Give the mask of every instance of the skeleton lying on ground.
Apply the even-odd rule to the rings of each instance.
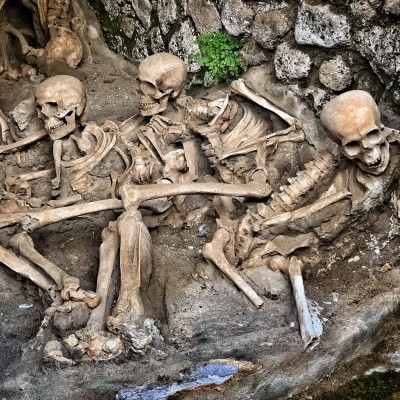
[[[296,121],[286,114],[281,114],[292,127],[284,131],[267,135],[262,124],[249,117],[251,127],[261,126],[252,139],[251,130],[245,135],[241,146],[234,153],[229,139],[236,140],[238,132],[231,126],[221,143],[217,135],[224,131],[224,125],[235,124],[235,103],[225,99],[212,103],[182,95],[182,79],[168,86],[168,79],[174,71],[166,61],[171,55],[161,55],[163,68],[153,67],[153,76],[145,77],[139,71],[151,71],[145,61],[138,70],[143,97],[148,96],[150,101],[140,101],[144,116],[152,116],[149,123],[143,126],[110,125],[104,133],[110,136],[118,135],[132,158],[130,172],[132,183],[154,183],[160,178],[168,179],[169,184],[133,185],[126,180],[121,182],[120,193],[122,200],[110,199],[57,209],[8,215],[0,221],[4,226],[21,222],[24,231],[29,232],[44,225],[87,213],[110,209],[125,209],[118,221],[111,222],[103,233],[96,297],[74,286],[61,293],[62,300],[83,298],[89,307],[100,299],[100,304],[92,311],[86,328],[67,340],[67,345],[75,351],[89,356],[108,357],[118,354],[122,344],[117,336],[104,332],[106,319],[109,329],[123,333],[134,343],[149,341],[149,334],[141,335],[141,323],[150,332],[153,326],[150,320],[144,320],[140,292],[151,265],[149,255],[151,246],[148,231],[138,210],[139,206],[149,201],[198,193],[218,194],[224,196],[265,198],[271,191],[264,169],[267,157],[265,149],[282,140],[300,140],[301,129]],[[231,206],[222,205],[219,198],[215,202],[220,215],[220,226],[212,242],[204,248],[204,256],[213,262],[242,289],[257,307],[262,304],[262,300],[240,276],[233,265],[240,260],[246,266],[270,264],[288,270],[295,290],[301,322],[308,318],[301,278],[301,262],[294,257],[288,261],[282,258],[291,255],[296,249],[312,245],[318,240],[330,237],[338,226],[346,225],[349,219],[358,217],[373,196],[367,195],[362,200],[353,187],[340,186],[343,174],[356,177],[361,183],[372,178],[368,172],[361,179],[361,173],[350,175],[348,167],[336,174],[335,184],[327,190],[327,182],[335,171],[333,157],[326,152],[316,157],[290,185],[277,193],[269,204],[259,203],[256,209],[250,209],[245,217],[238,221],[230,220]],[[4,248],[1,261],[17,272],[29,277],[40,286],[47,289],[64,278],[63,272],[39,257],[23,233],[12,240],[12,244],[43,269],[52,280],[28,264],[24,264]],[[223,180],[236,179],[244,184],[192,183],[195,174],[183,175],[191,168],[196,168],[196,163],[189,162],[186,141],[192,141],[188,127],[207,137],[210,145],[206,150]],[[118,301],[112,316],[106,318],[105,303],[110,284],[110,278],[118,248],[120,248],[121,286]],[[239,171],[223,172],[226,165],[222,161],[248,152],[257,153],[256,162]],[[386,155],[379,160],[364,161],[361,155],[360,162],[379,172],[376,176],[378,183],[382,181],[380,169],[388,159]],[[375,126],[380,126],[376,105],[364,99],[361,105],[367,103],[367,115],[373,115]],[[309,325],[302,323],[302,333],[306,344],[316,338]],[[386,147],[385,130],[379,132],[381,153]],[[240,80],[234,86],[250,97],[255,97],[253,92],[243,88]],[[351,91],[344,110],[349,109],[352,99]],[[63,309],[73,308],[72,304],[62,304]],[[351,207],[343,214],[343,203]],[[286,246],[288,229],[291,246]],[[317,215],[310,220],[306,218],[315,211]],[[170,60],[172,65],[180,64],[176,59]],[[199,120],[208,121],[206,129]],[[266,108],[275,111],[274,107],[267,103]],[[257,101],[266,104],[263,99],[256,96]],[[175,120],[170,120],[169,115],[177,115]],[[157,81],[158,73],[164,77]],[[55,303],[56,310],[61,308]],[[178,167],[173,167],[176,160]]]
[[[68,13],[70,5],[70,0],[20,0],[20,2],[32,12],[34,33],[18,29],[13,26],[4,18],[0,18],[0,43],[3,62],[3,66],[1,72],[9,79],[17,80],[20,74],[17,69],[13,68],[9,58],[8,49],[10,42],[9,37],[10,35],[16,38],[20,45],[22,53],[28,64],[23,65],[23,73],[26,77],[36,73],[35,67],[40,68],[46,66],[50,66],[56,63],[62,63],[71,68],[76,68],[83,56],[83,48],[80,40],[76,34],[70,29],[70,23],[68,19]],[[35,48],[29,45],[26,36],[34,36],[40,48]],[[7,0],[0,0],[0,15],[2,11]]]
[[[100,250],[101,256],[96,299],[92,294],[78,289],[79,282],[73,281],[73,287],[66,289],[63,280],[64,274],[59,268],[45,260],[35,251],[25,233],[13,238],[12,245],[28,258],[43,269],[53,280],[61,290],[62,300],[85,298],[87,304],[93,306],[100,298],[100,305],[92,311],[86,330],[80,332],[79,348],[94,356],[119,353],[120,345],[116,337],[110,339],[109,334],[103,334],[105,318],[105,304],[115,257],[121,240],[121,254],[120,258],[121,278],[120,295],[112,317],[108,318],[108,327],[116,331],[124,331],[125,335],[135,336],[136,322],[143,313],[139,292],[141,284],[141,274],[149,270],[150,261],[147,256],[150,248],[149,235],[136,208],[147,201],[192,193],[205,193],[239,197],[266,197],[270,192],[269,184],[265,183],[261,186],[257,183],[222,185],[218,183],[192,184],[193,174],[186,174],[186,170],[196,166],[187,156],[187,149],[192,150],[183,139],[187,139],[187,128],[182,122],[172,121],[164,115],[152,117],[150,123],[142,128],[125,131],[121,124],[122,138],[132,158],[131,180],[136,183],[153,182],[161,173],[154,174],[156,164],[161,165],[162,177],[169,180],[169,185],[157,185],[134,187],[123,185],[121,192],[124,206],[129,209],[120,217],[120,222],[111,222],[103,233],[104,242]],[[186,78],[186,72],[181,61],[174,56],[162,54],[157,56],[162,58],[164,69],[156,68],[157,63],[150,69],[144,62],[138,72],[143,96],[149,95],[147,89],[152,89],[153,102],[141,102],[144,115],[154,115],[149,110],[154,107],[156,113],[164,111],[168,106],[168,100],[178,98]],[[56,78],[38,87],[37,96],[39,110],[48,132],[56,139],[71,133],[69,126],[74,126],[75,118],[83,113],[81,102],[67,105],[53,95],[57,92]],[[47,211],[31,212],[8,216],[3,220],[5,224],[14,223],[22,219],[24,231],[28,232],[46,224],[85,213],[108,209],[122,209],[122,203],[117,199]],[[14,270],[32,278],[36,282],[41,282],[41,288],[49,288],[49,282],[43,279],[43,275],[28,265],[16,268],[20,263],[4,249],[2,261]],[[207,113],[216,121],[225,111],[219,102],[220,107],[210,104]],[[177,115],[184,120],[193,110],[178,108]],[[258,140],[266,130],[257,132],[257,139],[247,141],[254,151]],[[244,280],[240,287],[249,293],[253,291]],[[181,74],[178,80],[173,76],[177,66]],[[85,142],[83,137],[73,137],[73,142]],[[55,307],[55,309],[74,308],[69,304]],[[70,165],[65,161],[60,167],[68,171]],[[144,77],[140,72],[144,70],[153,73]],[[135,139],[136,134],[139,140],[136,144],[125,139]],[[52,95],[48,97],[47,92],[49,87],[53,87]],[[77,159],[80,164],[86,156]],[[251,130],[246,134],[251,140]],[[203,116],[201,111],[194,116]],[[249,152],[247,146],[242,152]],[[193,99],[187,98],[194,105]],[[181,148],[175,148],[179,143]],[[146,163],[146,158],[152,161]],[[201,107],[203,102],[198,103]]]
[[[377,205],[382,204],[397,182],[400,152],[397,146],[390,147],[388,142],[398,140],[400,132],[393,129],[385,128],[380,121],[380,112],[372,97],[364,91],[350,91],[335,98],[325,106],[321,114],[321,123],[328,134],[341,148],[342,153],[347,159],[340,159],[338,165],[330,152],[321,152],[295,177],[289,180],[289,184],[271,196],[271,200],[266,203],[259,203],[256,210],[250,210],[233,231],[230,221],[217,232],[212,242],[204,246],[203,253],[206,258],[225,267],[242,261],[243,268],[268,265],[273,269],[279,269],[289,274],[293,287],[298,310],[301,333],[305,346],[313,346],[318,340],[320,333],[318,322],[312,320],[308,309],[301,277],[302,261],[292,255],[299,254],[299,249],[316,246],[320,242],[333,241],[343,229],[363,220]]]

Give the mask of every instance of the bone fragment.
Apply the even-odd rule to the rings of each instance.
[[[4,248],[5,247],[0,246],[0,262],[2,263],[18,274],[22,276],[31,280],[36,285],[44,290],[49,293],[53,289],[55,285],[53,281],[35,268],[30,264],[12,253]]]
[[[3,112],[0,109],[0,126],[2,139],[3,143],[8,143],[9,140],[11,135],[10,132],[9,126],[7,122],[6,118]]]
[[[255,92],[248,87],[242,79],[238,79],[231,83],[231,87],[234,92],[245,97],[264,108],[276,114],[286,122],[290,125],[296,124],[297,120],[293,117],[278,108],[266,99]]]
[[[64,198],[55,200],[51,200],[46,203],[51,206],[53,208],[63,207],[71,205],[83,199],[81,194],[77,194]]]
[[[0,154],[4,153],[8,151],[16,149],[23,146],[31,144],[47,136],[46,130],[42,130],[32,135],[25,137],[25,138],[11,144],[5,145],[0,146]]]
[[[52,185],[52,189],[54,190],[59,188],[61,179],[61,171],[62,159],[61,161],[62,155],[63,143],[61,139],[60,139],[53,141],[53,157],[56,175],[54,179],[51,180]]]
[[[55,170],[54,168],[50,168],[50,169],[29,172],[20,174],[17,178],[16,176],[15,179],[19,179],[24,181],[28,181],[46,177],[50,177],[54,175]]]
[[[111,279],[112,273],[114,269],[120,242],[116,221],[112,221],[107,228],[104,229],[102,233],[102,243],[100,247],[100,263],[97,278],[96,295],[100,298],[100,303],[96,308],[92,310],[87,326],[93,331],[102,332],[105,328],[105,324],[107,309],[107,301],[110,289]]]
[[[223,251],[224,246],[230,241],[230,233],[225,228],[220,228],[215,232],[212,242],[205,244],[202,251],[204,258],[214,263],[224,274],[228,276],[248,298],[253,303],[255,307],[259,308],[264,304],[262,300],[250,286],[240,275],[234,266],[231,265],[227,260]]]

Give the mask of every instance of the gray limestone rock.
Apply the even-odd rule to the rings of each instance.
[[[192,17],[193,21],[198,32],[202,34],[209,32],[214,32],[220,30],[222,26],[220,18],[217,10],[214,4],[209,0],[189,0],[187,7],[188,15]]]
[[[255,41],[254,40],[250,40],[244,45],[240,52],[240,54],[244,60],[245,60],[248,65],[258,65],[267,62],[269,59],[265,53],[266,53],[264,49]]]
[[[351,43],[350,24],[346,16],[337,13],[328,5],[312,5],[303,1],[298,13],[295,29],[295,36],[297,43],[302,44],[315,45],[327,48],[349,45]]]
[[[200,70],[200,67],[197,61],[193,60],[189,60],[191,55],[196,54],[200,52],[199,47],[194,43],[195,37],[194,29],[189,22],[190,21],[185,21],[181,26],[179,30],[173,34],[170,41],[168,50],[182,59],[185,63],[189,72],[196,72]]]
[[[284,81],[288,80],[306,78],[309,74],[311,67],[311,60],[309,56],[305,53],[299,50],[293,49],[289,45],[285,42],[278,46],[275,54],[274,61],[276,72],[277,78]]]
[[[352,73],[350,69],[341,56],[338,56],[330,60],[324,62],[321,66],[319,72],[319,79],[322,84],[331,89],[336,91],[340,91],[344,89],[349,86],[352,80]]]
[[[357,0],[350,3],[350,9],[354,17],[355,17],[363,23],[366,23],[376,15],[376,12],[368,0]]]
[[[262,46],[267,49],[274,49],[289,30],[293,28],[295,20],[294,15],[289,10],[285,9],[286,10],[276,10],[257,14],[252,27],[252,34],[254,39]]]
[[[169,32],[170,26],[176,22],[177,16],[177,5],[175,0],[158,0],[157,7],[157,11],[158,19],[160,26],[161,31],[165,36]]]
[[[367,58],[374,70],[383,82],[387,79],[379,72],[383,71],[392,78],[395,78],[400,73],[400,26],[396,25],[392,25],[387,27],[375,26],[369,28],[365,28],[357,32],[355,36],[356,42],[356,46],[363,56]]]
[[[253,20],[255,13],[252,7],[248,4],[240,0],[227,0],[222,2],[221,13],[221,20],[225,28],[230,35],[237,36],[247,33],[251,33],[251,24]]]
[[[384,10],[385,12],[397,15],[400,15],[400,0],[385,0],[384,6]]]
[[[132,4],[132,6],[138,18],[146,29],[149,29],[151,25],[151,13],[153,8],[151,3],[150,0],[130,0]]]
[[[150,44],[151,50],[153,53],[157,53],[166,51],[164,43],[162,37],[161,32],[159,27],[155,27],[151,29],[149,34],[150,38]]]

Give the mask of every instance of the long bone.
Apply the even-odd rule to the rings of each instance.
[[[226,258],[223,250],[224,246],[230,241],[230,233],[225,229],[221,228],[215,234],[212,241],[209,243],[205,244],[202,251],[204,258],[214,263],[224,274],[228,276],[248,298],[253,303],[255,307],[259,308],[264,304],[262,300],[246,281],[242,278],[234,266],[231,265]]]
[[[31,262],[37,265],[48,275],[52,278],[61,292],[61,296],[64,300],[83,301],[91,308],[96,307],[99,301],[98,297],[93,292],[80,289],[79,279],[66,274],[63,270],[40,254],[34,247],[33,240],[25,233],[21,233],[12,237],[10,241],[10,245],[23,256]]]
[[[100,247],[100,263],[97,277],[96,294],[99,299],[99,304],[91,313],[87,326],[91,331],[97,332],[104,331],[105,327],[107,307],[107,301],[109,293],[112,273],[114,269],[117,255],[119,249],[120,241],[116,221],[112,221],[102,232],[102,243]]]
[[[0,215],[0,228],[21,223],[25,232],[31,232],[44,226],[82,215],[100,211],[126,209],[149,200],[172,196],[194,194],[206,194],[237,197],[250,197],[259,199],[268,197],[271,192],[271,188],[268,184],[262,185],[254,183],[248,183],[241,185],[236,185],[230,184],[209,182],[211,183],[179,183],[167,185],[123,185],[120,190],[123,201],[116,199],[101,200],[97,201],[49,210],[16,213],[11,215]]]
[[[150,277],[152,262],[151,237],[149,231],[143,222],[142,217],[137,208],[132,207],[121,215],[118,222],[118,229],[121,241],[120,250],[120,268],[121,276],[120,291],[116,305],[111,316],[107,319],[107,323],[110,330],[122,330],[124,325],[132,323],[139,317],[144,314],[144,309],[140,295],[140,289],[142,286],[142,278],[147,282]]]
[[[280,270],[289,276],[291,283],[297,310],[301,336],[303,342],[306,349],[310,349],[317,345],[319,341],[320,334],[314,325],[308,306],[305,294],[302,272],[303,263],[298,258],[293,256],[288,260],[281,256],[274,256],[270,263],[271,269],[276,270]]]
[[[233,92],[245,97],[250,100],[264,108],[278,115],[279,117],[290,125],[294,125],[298,121],[293,117],[278,108],[266,99],[255,92],[248,87],[242,79],[238,79],[231,83],[231,88]]]
[[[33,266],[29,263],[18,257],[14,254],[4,248],[5,247],[0,246],[0,262],[2,263],[15,272],[20,275],[31,280],[35,284],[42,289],[51,295],[51,290],[55,287],[55,283],[49,278],[39,271]]]
[[[41,130],[32,135],[26,137],[16,142],[6,145],[1,145],[0,148],[0,154],[16,149],[23,146],[31,144],[47,136],[47,132],[45,130]]]

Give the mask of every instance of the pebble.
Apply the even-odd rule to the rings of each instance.
[[[22,303],[24,304],[20,304],[19,307],[21,309],[29,309],[33,307],[33,304],[29,303]]]
[[[207,225],[205,224],[201,224],[198,228],[197,235],[198,237],[202,237],[206,235],[207,231]]]

